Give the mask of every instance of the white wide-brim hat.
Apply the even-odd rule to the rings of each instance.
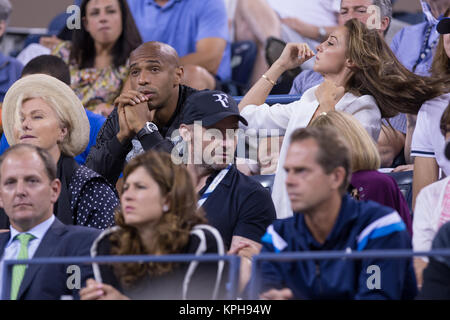
[[[3,129],[7,140],[10,145],[14,145],[18,143],[14,136],[14,126],[24,99],[35,98],[50,98],[54,101],[56,105],[51,107],[59,109],[54,111],[60,114],[70,125],[68,134],[61,147],[62,151],[69,156],[75,156],[83,152],[88,145],[90,133],[90,125],[84,108],[80,100],[69,86],[56,78],[43,74],[33,74],[20,79],[13,84],[7,92],[3,102],[2,111]]]

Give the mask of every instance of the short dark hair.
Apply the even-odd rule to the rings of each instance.
[[[121,11],[122,27],[122,33],[111,50],[111,55],[113,59],[113,65],[117,68],[125,64],[131,52],[141,44],[142,40],[138,29],[134,21],[134,19],[130,11],[126,0],[118,0]],[[94,67],[96,53],[95,49],[94,40],[85,28],[83,23],[81,23],[81,30],[77,29],[73,31],[72,43],[70,55],[70,63],[75,62],[78,66],[79,69],[90,68]],[[80,14],[82,19],[86,17],[86,7],[90,0],[83,0],[80,9]]]
[[[45,168],[46,174],[50,181],[54,181],[57,177],[57,170],[55,162],[51,155],[45,150],[39,147],[33,145],[27,144],[17,144],[12,146],[5,151],[0,157],[0,169],[3,163],[3,162],[9,155],[17,152],[24,149],[27,149],[37,154],[43,163]]]
[[[347,143],[339,136],[339,132],[335,129],[331,127],[309,127],[295,130],[290,137],[290,144],[303,141],[309,139],[313,139],[317,144],[319,149],[316,158],[317,163],[321,166],[326,174],[330,174],[335,169],[339,167],[344,167],[346,174],[343,182],[339,189],[341,194],[345,194],[350,183],[351,171],[351,153]]]
[[[22,77],[26,75],[37,74],[42,73],[54,77],[70,86],[71,82],[71,77],[69,68],[67,64],[60,58],[56,56],[52,55],[41,55],[29,61],[24,67],[22,71]]]

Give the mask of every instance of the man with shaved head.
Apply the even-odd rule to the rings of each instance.
[[[96,142],[96,146],[92,148],[86,162],[86,166],[101,174],[112,183],[116,183],[125,163],[136,155],[150,149],[171,152],[173,148],[181,139],[170,140],[173,131],[179,128],[180,122],[180,116],[186,99],[197,90],[180,84],[183,76],[183,68],[180,64],[177,52],[170,45],[153,41],[144,43],[131,53],[129,63],[130,67],[129,74],[130,90],[125,89],[115,102],[115,108],[108,118],[100,131]]]

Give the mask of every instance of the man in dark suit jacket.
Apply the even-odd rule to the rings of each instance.
[[[10,230],[0,234],[0,272],[4,267],[3,260],[26,258],[76,256],[89,256],[89,251],[93,241],[99,234],[99,230],[77,226],[67,226],[61,223],[53,214],[53,206],[59,195],[61,183],[56,177],[56,166],[49,153],[37,147],[31,145],[19,144],[7,150],[0,158],[0,206],[3,207],[11,223]],[[15,264],[7,274],[6,281],[0,277],[0,290],[2,299],[60,299],[64,296],[77,296],[79,288],[83,286],[86,279],[93,276],[91,265],[72,266],[57,264],[37,264],[28,266],[23,274]],[[23,244],[21,238],[27,238]]]

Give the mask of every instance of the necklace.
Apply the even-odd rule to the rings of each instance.
[[[433,30],[433,26],[431,23],[427,28],[425,35],[425,38],[421,49],[420,54],[412,70],[414,72],[419,64],[424,60],[436,45],[439,40],[439,37],[437,38],[429,45],[428,44],[431,34],[432,28]]]

